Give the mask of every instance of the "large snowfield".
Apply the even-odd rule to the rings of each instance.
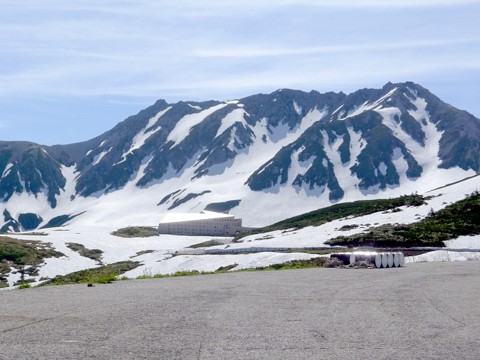
[[[61,275],[88,268],[100,266],[96,261],[82,256],[65,246],[67,242],[79,243],[90,249],[99,249],[103,251],[102,264],[108,264],[126,260],[140,261],[142,265],[124,275],[133,278],[144,275],[169,274],[179,271],[213,271],[226,266],[233,266],[232,271],[249,268],[261,267],[297,259],[308,259],[319,255],[300,253],[288,253],[274,252],[273,248],[289,248],[322,247],[326,241],[337,236],[358,233],[366,230],[370,227],[391,223],[407,224],[418,221],[426,217],[431,210],[436,211],[469,195],[480,188],[478,176],[449,186],[430,191],[423,195],[431,197],[424,206],[412,207],[402,207],[401,211],[376,213],[364,216],[339,219],[322,225],[295,230],[286,230],[254,235],[243,238],[237,243],[231,243],[229,238],[218,238],[227,244],[211,247],[207,249],[235,249],[259,247],[270,248],[267,252],[217,255],[201,254],[187,247],[211,240],[210,236],[184,236],[164,235],[142,238],[123,238],[110,234],[120,226],[87,225],[73,221],[64,227],[41,230],[47,235],[24,234],[20,235],[8,235],[18,239],[48,242],[58,251],[64,253],[64,257],[47,259],[40,269],[36,279]],[[445,249],[407,258],[405,262],[480,260],[480,235],[461,237],[447,241]],[[12,272],[7,279],[11,287],[21,276]],[[348,231],[341,230],[342,226],[354,224],[358,226]],[[108,202],[102,206],[108,207]],[[133,223],[124,225],[138,225]]]

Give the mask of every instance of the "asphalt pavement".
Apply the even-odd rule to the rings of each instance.
[[[251,272],[160,279],[125,281],[91,287],[74,285],[0,291],[0,359],[385,359],[480,359],[480,261],[467,262],[408,264],[405,268],[382,269],[315,269]]]

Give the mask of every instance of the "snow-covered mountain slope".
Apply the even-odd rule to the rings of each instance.
[[[169,104],[162,100],[120,123],[110,131],[84,143],[48,147],[30,143],[0,142],[0,210],[3,214],[2,231],[21,231],[61,225],[120,227],[130,225],[156,225],[166,212],[199,212],[205,208],[229,212],[244,219],[245,226],[260,226],[337,202],[389,197],[416,192],[420,193],[477,174],[480,169],[480,120],[443,102],[421,86],[413,83],[388,84],[381,89],[362,89],[351,94],[307,92],[284,89],[267,95],[261,94],[233,101],[183,102]]]
[[[100,266],[97,262],[81,255],[68,247],[66,243],[75,243],[83,245],[88,249],[98,249],[102,251],[102,264],[108,264],[129,260],[141,262],[141,266],[124,274],[131,278],[143,275],[170,274],[179,271],[212,271],[228,266],[235,270],[265,266],[297,259],[306,259],[318,256],[313,254],[295,253],[279,253],[271,251],[278,248],[326,247],[325,242],[338,236],[367,231],[370,227],[385,224],[406,224],[418,221],[426,217],[432,210],[437,211],[452,203],[462,199],[474,192],[480,190],[480,176],[475,176],[464,180],[423,194],[429,197],[425,204],[420,206],[403,207],[394,211],[383,211],[364,216],[343,218],[319,226],[279,231],[248,236],[238,243],[231,243],[228,238],[219,240],[225,241],[224,245],[208,247],[208,250],[235,250],[255,247],[271,248],[267,251],[258,253],[226,254],[194,254],[195,250],[187,249],[189,246],[211,240],[211,237],[161,235],[147,238],[122,238],[110,234],[117,228],[113,226],[87,226],[78,221],[62,227],[42,230],[43,234],[13,234],[9,236],[25,240],[35,240],[48,243],[56,250],[66,255],[59,258],[49,258],[39,266],[37,275],[25,277],[37,281],[80,270]],[[446,241],[446,249],[414,257],[406,261],[448,261],[474,259],[480,259],[480,252],[471,252],[480,249],[480,235],[475,235]],[[11,286],[20,279],[20,273],[13,269],[7,277],[8,284]],[[173,256],[175,252],[181,253]]]

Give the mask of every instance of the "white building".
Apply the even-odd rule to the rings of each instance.
[[[189,235],[198,236],[202,235],[207,236],[234,236],[242,230],[242,219],[235,219],[234,215],[207,211],[203,211],[200,213],[169,213],[162,219],[158,227],[158,234]]]

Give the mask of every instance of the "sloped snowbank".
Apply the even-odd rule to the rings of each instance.
[[[405,258],[405,263],[428,262],[438,262],[459,261],[476,260],[480,260],[480,252],[460,252],[445,250],[439,250],[415,256]]]
[[[320,256],[318,255],[300,253],[289,253],[285,254],[269,252],[263,253],[234,255],[183,255],[167,258],[159,262],[149,258],[148,256],[144,258],[145,264],[124,274],[126,277],[133,278],[143,275],[168,274],[172,274],[178,271],[192,271],[209,272],[217,270],[221,267],[236,265],[231,271],[253,268],[263,267],[295,260],[306,260]]]
[[[449,261],[457,261],[480,260],[480,234],[475,236],[462,236],[445,242],[446,249],[444,250],[435,251],[412,257],[406,258],[406,262],[429,262],[438,261],[442,262]],[[468,251],[470,250],[478,250],[476,251]]]

